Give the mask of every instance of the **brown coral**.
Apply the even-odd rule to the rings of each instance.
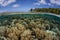
[[[47,32],[48,29],[50,29],[50,24],[49,24],[49,21],[48,22],[41,19],[37,19],[37,21],[35,21],[32,19],[30,20],[28,19],[28,20],[25,19],[25,20],[20,20],[19,18],[18,22],[15,23],[15,24],[5,30],[4,32],[5,32],[4,36],[7,40],[59,40],[59,38],[60,36],[55,35],[53,36],[53,34],[50,34],[53,33],[53,31],[50,33],[50,32]],[[58,32],[58,34],[60,33]],[[28,21],[29,20],[29,21]],[[13,23],[12,23],[13,24]],[[49,30],[50,31],[50,30]],[[55,33],[55,32],[54,33]]]

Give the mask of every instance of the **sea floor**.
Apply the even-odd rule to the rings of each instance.
[[[60,40],[60,17],[54,16],[55,15],[43,14],[16,14],[14,15],[1,15],[0,18],[0,40]]]

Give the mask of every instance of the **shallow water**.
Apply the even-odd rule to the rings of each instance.
[[[35,18],[39,17],[46,18],[47,16],[48,19],[52,19],[60,21],[60,17],[54,15],[46,14],[15,14],[13,15],[4,15],[0,16],[0,20],[5,19],[9,19],[15,16],[15,17],[19,17],[26,18],[24,17],[31,18],[29,17],[33,18],[31,17]]]
[[[15,40],[15,38],[16,36],[15,36],[16,34],[14,34],[16,31],[17,35],[21,35],[18,33],[21,32],[20,30],[24,30],[24,31],[22,31],[22,36],[20,36],[21,37],[23,36],[23,37],[25,37],[25,35],[28,35],[29,36],[30,35],[31,37],[33,37],[32,33],[31,33],[31,31],[36,33],[34,35],[36,38],[33,38],[33,40],[35,40],[37,38],[39,40],[40,39],[42,40],[44,36],[48,37],[48,40],[50,37],[47,36],[51,35],[51,37],[53,37],[53,39],[51,38],[51,40],[55,39],[55,36],[57,39],[56,40],[58,40],[60,36],[59,35],[60,35],[60,17],[58,17],[54,15],[50,15],[50,14],[14,14],[14,15],[2,15],[0,16],[0,28],[2,28],[2,29],[0,29],[0,36],[2,36],[2,37],[0,37],[2,39],[2,37],[6,39],[9,38],[8,40],[10,39],[11,40],[13,38]],[[20,39],[18,38],[19,36],[17,36],[16,40]],[[13,36],[11,31],[13,31],[14,36]],[[9,35],[11,35],[11,38],[9,38],[10,36]],[[27,38],[27,39],[31,39],[31,38]],[[45,32],[47,35],[45,35]],[[42,38],[39,38],[39,37],[42,37]],[[20,30],[18,30],[20,28]],[[15,29],[17,29],[17,31]],[[40,33],[41,31],[42,33]],[[6,38],[6,36],[8,37]],[[38,36],[35,36],[38,35]],[[15,27],[15,26],[17,26]],[[25,29],[25,28],[27,28]],[[8,34],[8,33],[10,33]],[[39,33],[37,34],[37,33]],[[41,35],[41,34],[43,34]],[[42,36],[43,35],[43,37]],[[23,29],[22,29],[23,28]],[[4,30],[3,30],[4,29]],[[18,31],[19,31],[19,32]],[[31,34],[30,34],[31,33]],[[36,35],[35,35],[36,34]],[[24,35],[24,36],[23,35]],[[31,35],[32,35],[32,36]],[[22,39],[22,38],[21,38]],[[26,40],[26,39],[25,39]],[[44,40],[45,40],[45,39]]]

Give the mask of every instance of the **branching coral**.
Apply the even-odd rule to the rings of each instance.
[[[2,31],[2,30],[0,30],[1,31],[0,33],[2,34],[3,33],[4,35],[3,35],[6,40],[59,40],[60,37],[60,32],[57,31],[57,33],[55,31],[52,31],[52,29],[56,30],[56,29],[54,29],[55,27],[54,26],[55,24],[52,23],[52,22],[51,23],[48,21],[47,20],[44,20],[39,18],[39,19],[29,19],[29,18],[22,20],[21,19],[15,20],[11,23],[11,25],[9,25],[10,27],[8,27],[6,29]],[[53,28],[51,29],[51,28]],[[13,24],[13,25],[12,24]],[[57,28],[58,29],[58,28]]]

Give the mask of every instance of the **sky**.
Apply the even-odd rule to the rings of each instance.
[[[30,10],[32,7],[32,9],[37,8],[60,8],[60,0],[0,0],[0,12],[26,12]]]

